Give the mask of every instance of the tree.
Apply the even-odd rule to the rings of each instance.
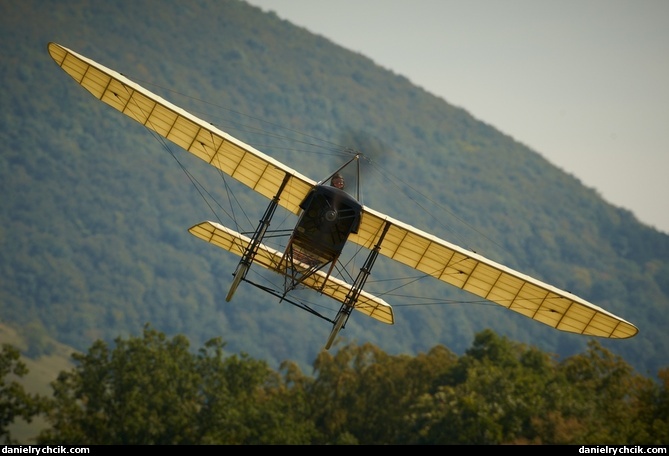
[[[343,347],[333,356],[328,352],[322,351],[313,365],[317,376],[309,390],[314,412],[314,420],[323,431],[326,440],[320,443],[399,444],[407,443],[407,414],[416,397],[428,392],[437,378],[443,376],[456,360],[456,356],[444,347],[436,346],[426,354],[420,354],[415,357],[404,355],[391,356],[372,344],[367,343],[360,346],[350,344]]]
[[[550,357],[536,349],[512,342],[487,330],[476,335],[473,345],[453,366],[430,393],[418,398],[413,408],[413,420],[411,424],[416,441],[410,443],[435,444],[496,444],[532,440],[532,417],[540,416],[549,408],[548,402],[553,399],[546,392],[554,375],[555,367]]]
[[[45,408],[51,427],[38,435],[38,444],[517,444],[657,444],[667,440],[669,370],[660,371],[661,385],[634,373],[630,366],[592,340],[588,351],[558,363],[552,355],[499,336],[488,330],[477,334],[472,347],[459,358],[442,345],[416,356],[390,355],[371,344],[344,346],[335,353],[322,351],[313,363],[315,378],[303,375],[296,363],[285,361],[277,373],[264,362],[242,355],[224,356],[224,343],[217,337],[193,353],[185,336],[168,337],[146,326],[141,337],[118,338],[114,348],[99,340],[86,353],[73,355],[76,366],[53,382],[54,395]],[[4,350],[2,359],[3,377],[10,371],[22,375],[17,352]],[[0,397],[31,403],[21,390],[8,394],[4,388]],[[15,408],[2,402],[2,410],[27,411],[24,418],[40,409]]]
[[[572,389],[574,400],[569,410],[565,410],[565,416],[571,415],[582,423],[580,432],[574,435],[570,444],[599,444],[618,443],[635,444],[648,443],[650,437],[643,421],[644,409],[648,410],[649,405],[644,400],[650,391],[657,391],[656,385],[649,379],[636,374],[631,366],[620,357],[603,348],[600,342],[593,339],[588,344],[587,353],[573,356],[565,360],[560,367],[561,372]]]
[[[20,351],[9,344],[3,344],[0,354],[0,440],[5,444],[17,444],[12,438],[8,428],[18,417],[30,423],[35,416],[45,411],[46,403],[46,398],[38,395],[32,395],[26,392],[23,387],[15,380],[10,381],[8,377],[13,376],[20,378],[24,377],[28,372],[26,365],[20,360]]]
[[[300,443],[300,436],[278,431],[284,423],[275,416],[273,420],[265,419],[277,410],[277,404],[286,402],[281,394],[282,383],[279,376],[268,368],[265,362],[249,359],[246,355],[223,358],[223,344],[220,339],[211,339],[195,354],[190,352],[188,340],[180,334],[170,340],[163,334],[146,326],[142,338],[116,339],[116,347],[111,349],[102,341],[96,341],[86,354],[74,354],[75,368],[68,372],[63,372],[53,384],[54,392],[53,406],[47,418],[52,427],[38,435],[39,444],[229,444],[262,443],[265,435],[271,435],[277,443]]]
[[[644,405],[641,409],[649,438],[644,443],[657,445],[666,444],[669,440],[669,367],[661,370],[658,375],[660,382],[659,386],[655,387],[649,387],[642,396],[644,400]]]

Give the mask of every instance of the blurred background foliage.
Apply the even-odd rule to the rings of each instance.
[[[152,137],[147,130],[93,99],[54,64],[45,48],[53,40],[114,69],[318,181],[342,164],[348,147],[368,155],[360,185],[366,205],[582,297],[636,324],[641,330],[632,340],[598,340],[602,347],[621,357],[643,375],[655,377],[668,362],[669,346],[665,317],[669,303],[669,236],[639,222],[630,212],[607,203],[597,192],[515,139],[360,55],[240,1],[45,2],[0,2],[1,59],[0,184],[0,319],[28,341],[22,352],[33,358],[49,355],[58,342],[82,351],[98,340],[108,343],[120,337],[140,334],[146,322],[168,335],[184,334],[197,345],[222,336],[231,352],[244,352],[276,369],[288,359],[306,370],[319,355],[330,326],[251,287],[242,286],[231,303],[223,301],[238,259],[192,237],[186,231],[192,224],[227,213],[203,198],[203,188],[218,200],[233,192],[249,229],[255,226],[267,203],[185,152]],[[476,334],[489,328],[503,336],[565,358],[582,353],[593,339],[555,330],[431,280],[423,280],[385,297],[396,309],[396,325],[389,327],[355,314],[342,333],[342,344],[368,341],[390,356],[415,355],[441,344],[461,356],[471,345]],[[382,261],[374,270],[372,288],[382,289],[384,279],[407,276],[407,271]]]

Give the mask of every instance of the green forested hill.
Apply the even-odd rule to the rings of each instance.
[[[94,340],[139,333],[146,322],[168,334],[184,333],[197,344],[220,335],[231,351],[247,353],[275,364],[287,359],[310,365],[329,333],[329,324],[251,287],[242,286],[230,304],[224,299],[237,258],[189,236],[187,227],[214,216],[201,188],[222,197],[228,192],[214,169],[150,135],[146,130],[91,97],[56,66],[45,49],[49,41],[60,43],[128,76],[317,180],[343,162],[333,145],[356,148],[373,157],[374,166],[365,176],[365,204],[580,296],[636,324],[641,332],[631,340],[601,342],[643,373],[653,375],[669,362],[669,338],[664,327],[669,301],[669,237],[637,221],[630,212],[608,205],[594,190],[546,161],[540,154],[461,109],[412,85],[407,79],[307,31],[239,1],[43,2],[31,0],[0,2],[2,41],[0,151],[0,319],[30,338],[29,355],[49,352],[48,337],[84,350]],[[390,353],[414,353],[442,343],[458,354],[471,345],[474,334],[486,328],[564,357],[583,350],[589,338],[560,332],[426,279],[385,298],[396,308],[396,325],[389,327],[356,314],[341,335],[371,343]],[[231,183],[251,228],[256,224],[267,203]],[[378,276],[400,274],[389,265],[379,264]],[[413,296],[419,292],[441,303],[428,306]]]

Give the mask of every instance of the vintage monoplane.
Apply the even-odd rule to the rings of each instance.
[[[633,324],[579,297],[509,268],[365,206],[345,191],[327,183],[342,167],[322,181],[315,181],[169,102],[122,75],[54,42],[48,44],[48,51],[55,62],[79,84],[100,100],[271,200],[254,233],[249,237],[215,222],[207,221],[195,225],[188,230],[197,237],[240,256],[226,300],[230,299],[253,265],[261,266],[284,276],[284,289],[279,293],[266,289],[284,300],[296,287],[308,287],[342,304],[332,322],[332,329],[325,345],[328,350],[354,309],[387,324],[394,324],[393,308],[382,299],[363,290],[378,255],[383,255],[451,285],[562,331],[606,338],[630,338],[639,332]],[[283,251],[272,248],[263,241],[276,210],[280,206],[295,214],[297,220]],[[332,273],[345,245],[350,242],[365,248],[369,254],[351,284]]]

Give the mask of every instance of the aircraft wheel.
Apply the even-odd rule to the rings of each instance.
[[[346,312],[340,310],[335,320],[332,330],[325,346],[325,349],[328,350],[331,346],[334,340],[339,332],[343,326],[347,316]]]
[[[245,276],[249,268],[249,264],[241,263],[240,264],[236,271],[234,276],[233,281],[226,297],[226,302],[229,302],[232,298],[237,288],[241,281]]]

